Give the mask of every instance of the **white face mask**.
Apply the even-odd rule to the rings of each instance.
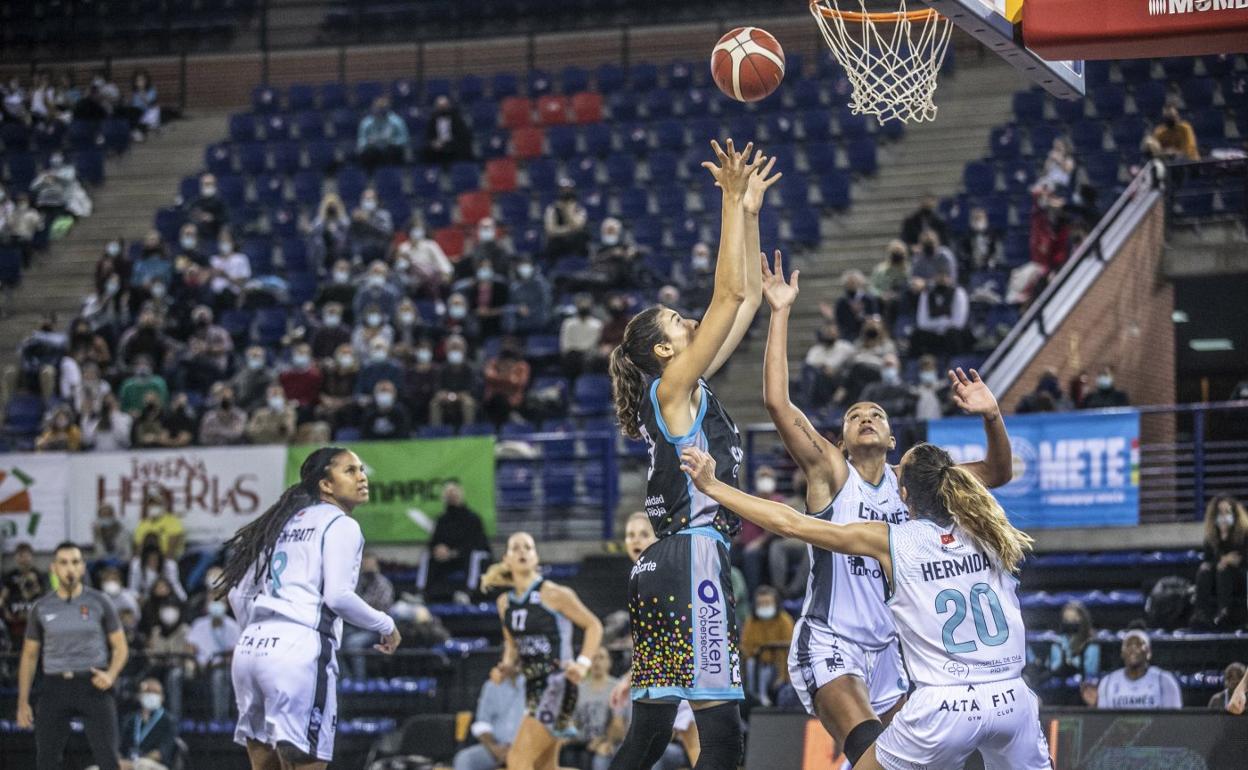
[[[774,618],[777,613],[777,608],[773,605],[766,606],[758,606],[755,611],[758,618],[762,620],[769,620]]]
[[[416,313],[410,312],[402,312],[398,314],[398,319],[401,325],[406,326],[410,326],[414,324],[416,320]]]
[[[618,244],[620,240],[619,232],[604,232],[601,236],[601,242],[606,246],[613,246]]]
[[[109,242],[106,247],[106,253],[110,256],[115,257],[119,255],[121,251],[120,243],[115,242]]]
[[[366,198],[361,201],[361,207],[364,211],[368,212],[372,212],[377,209],[377,204],[376,200],[370,198]]]
[[[414,241],[420,241],[424,239],[425,235],[425,230],[422,228],[412,228],[409,232],[409,240]]]
[[[388,350],[378,348],[370,350],[370,360],[374,362],[384,362],[388,356]]]
[[[415,356],[418,363],[425,364],[432,362],[433,356],[432,351],[426,348],[416,349]]]
[[[345,368],[350,368],[354,365],[355,361],[354,357],[349,355],[339,355],[336,360],[340,367]]]
[[[937,383],[938,379],[936,372],[929,370],[924,370],[919,372],[919,379],[922,384],[927,385],[934,385]]]
[[[395,261],[394,269],[400,273],[406,273],[410,268],[410,262],[406,259],[400,258]]]
[[[207,608],[209,616],[215,618],[221,618],[225,616],[226,612],[226,607],[225,603],[219,600],[214,600],[208,604]]]
[[[118,291],[120,287],[120,278],[113,276],[106,281],[106,291],[110,293],[114,293]]]
[[[233,253],[233,243],[226,241],[222,241],[218,243],[218,250],[221,255],[229,255]]]
[[[366,318],[366,323],[372,327],[378,327],[382,322],[382,316],[377,313],[369,313]]]
[[[881,370],[882,380],[887,383],[892,384],[899,382],[900,378],[898,369],[894,367],[886,367]]]
[[[492,227],[481,227],[478,232],[478,241],[486,243],[493,242],[496,237],[496,230]]]
[[[292,356],[292,362],[296,368],[305,369],[309,367],[311,362],[310,356],[303,354],[296,354]]]
[[[385,275],[373,273],[367,277],[367,284],[371,287],[378,288],[384,285],[386,281]]]
[[[1100,375],[1097,379],[1097,384],[1100,389],[1111,389],[1114,381],[1112,376],[1108,375]]]
[[[285,405],[284,397],[276,396],[268,398],[268,404],[271,409],[275,411],[280,411],[284,409]]]
[[[264,358],[255,358],[249,357],[247,362],[248,368],[254,371],[262,369],[265,365],[266,362]]]
[[[194,248],[197,244],[197,239],[193,236],[185,236],[180,239],[180,243],[183,249],[190,250]]]
[[[326,314],[323,318],[324,325],[329,328],[335,328],[339,326],[342,320],[340,315],[334,314]]]
[[[707,270],[710,266],[710,257],[694,256],[691,261],[692,267],[696,270]]]
[[[777,485],[775,478],[768,476],[764,476],[756,479],[755,484],[755,489],[759,494],[768,495],[774,493]]]
[[[517,274],[521,279],[528,280],[534,275],[534,267],[530,264],[521,264],[516,267]]]
[[[448,306],[448,315],[453,319],[462,319],[466,317],[467,311],[466,306],[455,304]]]
[[[455,350],[447,352],[446,357],[449,364],[456,365],[463,364],[465,356],[463,351]]]
[[[172,626],[176,624],[180,618],[180,611],[177,607],[168,606],[162,608],[159,612],[159,618],[162,624],[166,626]]]
[[[111,596],[115,596],[119,594],[122,588],[121,583],[115,580],[108,580],[101,583],[101,588],[103,591]]]
[[[157,693],[146,692],[140,694],[139,699],[141,707],[150,712],[160,709],[163,703],[163,696]]]
[[[157,299],[162,299],[166,294],[167,290],[165,284],[157,282],[151,285],[150,290],[151,296]]]
[[[211,197],[215,195],[218,189],[213,185],[202,185],[201,188],[201,194],[206,197]]]
[[[384,409],[387,409],[393,406],[395,399],[394,394],[387,392],[381,392],[376,395],[375,399],[378,406]]]
[[[333,280],[338,283],[346,283],[350,281],[350,271],[336,270],[333,273]]]
[[[1231,528],[1234,524],[1234,515],[1230,513],[1226,513],[1222,514],[1218,514],[1216,520],[1218,527]]]
[[[479,268],[476,273],[478,280],[483,281],[488,281],[492,280],[494,274],[492,268]]]

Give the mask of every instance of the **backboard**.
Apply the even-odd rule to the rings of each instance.
[[[927,5],[933,8],[1002,57],[1013,66],[1050,93],[1061,98],[1070,99],[1081,98],[1085,92],[1083,60],[1047,61],[1025,45],[1021,28],[1023,0],[923,0]]]

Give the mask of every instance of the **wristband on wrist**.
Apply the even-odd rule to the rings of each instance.
[[[577,664],[582,666],[587,669],[591,668],[592,663],[591,659],[586,656],[582,654],[577,657],[575,661]]]

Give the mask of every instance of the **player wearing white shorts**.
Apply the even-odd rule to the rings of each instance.
[[[832,552],[812,546],[809,550],[810,570],[801,615],[796,624],[789,659],[790,680],[807,711],[817,716],[853,763],[869,747],[899,707],[910,686],[893,618],[885,603],[889,589],[882,566],[870,557]],[[898,488],[896,470],[887,464],[887,455],[896,445],[885,409],[871,402],[855,403],[844,415],[840,448],[824,438],[789,398],[787,347],[789,314],[799,292],[797,271],[786,282],[779,254],[773,271],[763,260],[763,292],[772,312],[765,355],[764,401],[787,451],[802,470],[807,482],[805,503],[808,516],[838,525],[875,521],[894,527],[908,518]],[[995,399],[973,370],[969,378],[960,370],[949,374],[959,404],[969,412],[984,415],[988,446],[987,460],[965,466],[990,487],[1010,480],[1011,450]]]
[[[922,443],[906,453],[899,466],[900,489],[911,519],[896,526],[873,522],[839,525],[802,515],[787,506],[748,495],[714,479],[714,460],[694,447],[682,452],[682,466],[700,491],[766,529],[832,551],[877,559],[893,591],[888,603],[906,654],[905,665],[917,688],[889,724],[853,764],[855,770],[941,770],[961,767],[974,750],[982,754],[986,770],[1050,770],[1052,766],[1039,720],[1038,700],[1020,676],[1025,660],[1025,633],[1014,577],[1032,538],[1012,526],[998,503],[972,472],[955,464],[945,449]]]
[[[360,526],[349,514],[368,499],[368,483],[361,459],[348,450],[328,446],[312,453],[301,466],[300,482],[286,490],[278,502],[226,543],[230,554],[215,591],[227,593],[238,622],[244,628],[233,652],[232,675],[239,715],[234,741],[247,747],[253,770],[280,768],[324,768],[332,758],[337,719],[337,654],[344,621],[379,634],[378,650],[390,655],[401,641],[391,617],[370,607],[355,593],[364,543]]]

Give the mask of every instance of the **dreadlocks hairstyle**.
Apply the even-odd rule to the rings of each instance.
[[[328,469],[335,457],[350,450],[339,447],[325,447],[315,451],[305,459],[300,469],[300,481],[287,489],[278,500],[259,517],[240,529],[225,543],[225,550],[229,555],[216,584],[211,588],[217,598],[223,598],[231,589],[244,581],[249,571],[253,571],[253,579],[260,580],[267,574],[278,537],[287,521],[301,510],[319,502],[321,498],[318,484],[328,474]]]
[[[662,368],[653,351],[654,346],[669,341],[658,320],[664,306],[658,305],[648,308],[635,316],[627,323],[622,343],[612,350],[609,367],[615,408],[621,432],[630,439],[639,440],[641,436],[638,423],[640,407],[649,379],[660,376]]]
[[[901,481],[906,491],[910,507],[918,514],[944,524],[951,522],[998,559],[1001,566],[1011,573],[1016,573],[1026,552],[1032,548],[1033,538],[1014,527],[997,501],[974,475],[964,468],[957,466],[947,451],[932,444],[920,443],[911,450]]]

